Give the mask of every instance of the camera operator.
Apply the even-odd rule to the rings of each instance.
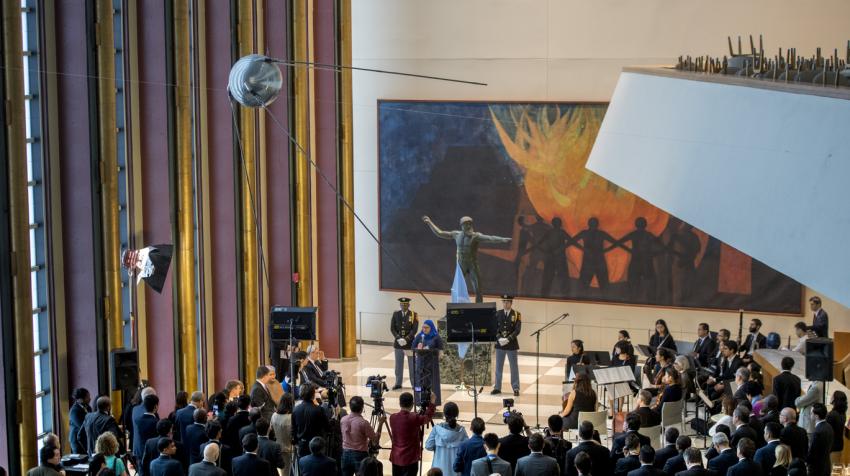
[[[343,453],[341,464],[343,476],[352,476],[360,465],[361,461],[369,455],[369,445],[378,445],[386,418],[383,413],[379,418],[379,425],[377,434],[370,424],[362,415],[365,404],[363,398],[359,396],[355,396],[350,399],[349,404],[350,413],[341,419]]]
[[[392,438],[392,447],[390,458],[393,467],[392,472],[393,476],[413,476],[417,474],[421,457],[421,446],[423,434],[423,426],[431,421],[435,411],[436,396],[431,392],[430,401],[425,410],[424,414],[413,413],[414,401],[413,393],[405,392],[399,396],[400,411],[391,415],[389,419]]]
[[[311,439],[317,436],[325,438],[330,428],[330,421],[323,408],[319,405],[316,393],[316,386],[310,383],[303,383],[300,388],[301,403],[295,406],[292,417],[293,427],[293,431],[295,435],[295,442],[300,455],[304,456],[310,454],[309,449],[309,443]]]

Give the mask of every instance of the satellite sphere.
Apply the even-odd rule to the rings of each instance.
[[[241,58],[231,67],[228,83],[228,89],[232,97],[242,105],[253,108],[263,107],[272,103],[279,95],[283,84],[281,71],[277,64],[265,56],[253,54]]]

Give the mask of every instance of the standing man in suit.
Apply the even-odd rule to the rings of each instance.
[[[748,438],[744,438],[737,444],[737,454],[739,461],[734,465],[729,468],[726,474],[728,476],[757,476],[762,474],[760,465],[754,462],[753,458],[755,451],[755,443]]]
[[[625,476],[631,471],[639,468],[641,465],[639,457],[641,445],[640,444],[640,440],[635,433],[626,435],[625,446],[623,449],[623,457],[618,459],[615,464],[614,476]]]
[[[268,462],[257,455],[258,443],[258,439],[256,434],[251,433],[245,436],[242,442],[242,446],[245,452],[243,455],[233,459],[232,466],[232,476],[273,476],[272,470]]]
[[[828,313],[820,306],[822,305],[821,298],[817,296],[814,296],[809,299],[810,308],[813,313],[813,323],[809,330],[814,332],[817,337],[828,337]]]
[[[521,312],[512,309],[513,296],[505,294],[501,296],[503,309],[496,313],[497,329],[496,357],[495,382],[491,394],[501,394],[501,388],[504,362],[506,355],[510,366],[511,382],[514,396],[519,396],[519,376],[517,354],[519,348],[517,338],[521,330]]]
[[[524,436],[525,423],[523,417],[518,415],[513,415],[509,417],[507,424],[510,433],[500,439],[499,454],[500,457],[511,464],[512,472],[516,472],[516,463],[522,457],[527,456],[530,452],[528,444],[528,437]]]
[[[157,435],[146,442],[144,454],[141,460],[137,461],[141,466],[137,467],[138,475],[150,475],[150,463],[159,456],[160,452],[158,445],[160,438],[171,438],[173,423],[167,418],[158,421],[156,427]]]
[[[695,448],[688,448],[684,454],[684,458],[687,468],[685,471],[681,471],[675,474],[675,476],[717,476],[717,474],[702,467],[702,456],[699,449]]]
[[[692,441],[690,437],[686,435],[680,435],[676,440],[676,447],[678,454],[672,458],[668,459],[663,468],[663,472],[666,474],[674,474],[687,469],[684,456],[686,450],[692,447]]]
[[[627,473],[627,476],[665,476],[664,472],[654,466],[654,462],[656,454],[655,450],[650,445],[645,445],[640,448],[640,453],[639,458],[641,466]]]
[[[157,395],[148,395],[143,401],[142,405],[144,406],[146,412],[133,422],[133,429],[134,435],[132,452],[135,457],[137,462],[141,462],[145,454],[145,449],[148,439],[153,438],[157,436],[157,429],[158,417],[156,416],[159,400]]]
[[[515,472],[515,476],[560,476],[560,468],[557,462],[554,458],[544,455],[542,452],[544,445],[544,437],[539,433],[533,433],[528,440],[528,446],[531,451],[529,455],[518,459]]]
[[[237,405],[238,409],[236,413],[227,420],[223,435],[224,443],[231,447],[236,454],[242,454],[241,441],[239,437],[239,433],[242,428],[250,424],[250,418],[249,409],[251,405],[251,397],[247,395],[240,395],[237,400]]]
[[[157,446],[160,453],[159,457],[152,461],[150,465],[150,476],[184,476],[183,468],[180,464],[174,457],[176,450],[176,446],[173,440],[169,438],[164,437],[160,438]]]
[[[670,426],[665,430],[664,437],[666,445],[662,448],[655,452],[653,464],[657,469],[663,469],[668,460],[680,454],[676,447],[676,441],[679,436],[679,430],[674,426]]]
[[[824,401],[824,382],[812,381],[804,394],[796,399],[795,403],[798,410],[798,423],[800,427],[804,429],[810,434],[814,432],[816,421],[812,413],[813,405],[820,402]]]
[[[712,357],[715,353],[717,344],[716,339],[716,333],[711,332],[707,323],[700,323],[698,326],[698,337],[694,344],[691,354],[700,364],[701,366],[706,367],[708,366]]]
[[[830,451],[831,452],[834,438],[833,429],[826,420],[827,412],[826,407],[821,403],[816,403],[812,405],[812,415],[815,422],[814,429],[811,435],[811,441],[806,460],[808,463],[808,474],[811,476],[829,476],[831,473]],[[841,439],[844,435],[836,435]]]
[[[209,440],[206,432],[207,412],[202,407],[194,411],[193,415],[194,423],[185,429],[185,438],[182,442],[185,446],[188,452],[190,465],[201,461],[201,445]]]
[[[455,473],[461,473],[462,476],[470,476],[472,469],[472,462],[487,455],[485,441],[482,436],[486,426],[482,418],[477,417],[472,419],[470,426],[473,435],[459,446],[456,455],[453,465],[453,469]],[[498,438],[497,436],[496,451],[498,451]],[[508,473],[510,473],[511,469],[509,464]]]
[[[405,353],[407,357],[409,375],[412,382],[414,377],[413,369],[414,367],[412,350],[411,345],[419,326],[417,313],[410,309],[410,298],[406,297],[402,297],[398,299],[400,306],[400,310],[394,312],[391,321],[391,332],[394,338],[393,344],[395,361],[395,384],[392,389],[397,390],[402,388]]]
[[[219,446],[215,444],[205,446],[203,454],[204,459],[201,462],[191,465],[189,469],[188,476],[227,476],[227,472],[223,469],[215,465],[219,458]]]
[[[718,455],[708,461],[708,469],[713,471],[719,475],[723,475],[727,474],[728,469],[738,462],[735,450],[730,447],[728,438],[726,434],[718,431],[712,438],[712,443]]]
[[[271,421],[271,416],[276,412],[276,405],[269,390],[268,386],[275,377],[275,371],[273,366],[262,365],[257,368],[256,375],[256,380],[252,387],[250,392],[251,400],[251,406],[260,408],[261,414],[267,421]]]
[[[578,424],[579,443],[567,452],[565,476],[579,476],[578,469],[579,464],[578,455],[582,452],[590,458],[592,469],[596,474],[605,475],[613,473],[613,463],[609,455],[608,449],[600,443],[593,439],[594,433],[594,428],[592,423],[585,421]]]
[[[284,468],[284,463],[281,445],[268,437],[270,427],[270,423],[264,418],[260,418],[255,424],[258,437],[258,448],[257,455],[268,461],[272,468]]]
[[[321,437],[314,437],[309,443],[310,454],[302,457],[298,460],[299,468],[299,474],[302,476],[328,476],[337,474],[336,464],[335,460],[325,455],[326,441]]]
[[[804,459],[807,455],[809,446],[808,441],[808,436],[806,430],[800,427],[796,423],[796,411],[792,408],[785,407],[780,413],[780,424],[784,425],[780,435],[780,442],[787,445],[791,448],[792,454],[792,458],[799,458]]]
[[[83,430],[78,437],[78,442],[85,445],[89,456],[95,455],[95,444],[98,437],[105,432],[112,432],[116,437],[119,443],[119,454],[123,453],[123,448],[126,448],[124,441],[124,434],[120,429],[117,422],[111,414],[111,399],[106,396],[102,396],[97,399],[96,404],[97,411],[86,415],[83,425]],[[86,442],[81,441],[81,437],[86,437]]]
[[[470,475],[473,476],[489,476],[493,474],[498,474],[501,476],[512,476],[510,463],[502,459],[498,456],[499,442],[499,436],[493,433],[487,433],[483,438],[486,454],[484,457],[476,459],[472,461]]]
[[[74,404],[69,413],[69,437],[72,453],[77,454],[85,454],[86,450],[85,443],[81,445],[78,437],[83,431],[83,425],[86,415],[92,411],[90,405],[91,397],[90,393],[87,389],[80,387],[73,391]]]
[[[795,408],[795,401],[801,394],[801,379],[791,372],[794,366],[794,359],[786,356],[781,361],[782,372],[774,378],[772,383],[773,393],[779,401],[779,409],[790,408]]]
[[[625,432],[621,435],[615,438],[612,444],[611,455],[611,459],[615,461],[623,457],[623,450],[626,445],[626,439],[628,435],[635,434],[639,440],[638,448],[644,445],[651,445],[650,438],[639,433],[639,429],[641,428],[641,421],[639,416],[634,413],[629,413],[625,419]]]
[[[194,423],[194,411],[200,408],[204,408],[204,395],[201,391],[196,391],[191,394],[190,400],[188,405],[175,412],[176,428],[174,432],[175,440],[178,441],[184,441],[185,433],[186,428]]]
[[[760,465],[764,475],[769,474],[776,461],[775,450],[780,443],[780,437],[782,426],[778,423],[770,422],[765,425],[764,437],[767,442],[765,446],[757,450],[754,457],[754,461]]]
[[[202,454],[206,455],[206,447],[213,445],[218,447],[216,457],[213,461],[217,467],[221,468],[229,474],[232,468],[233,451],[230,446],[224,444],[221,440],[223,431],[221,424],[214,420],[207,423],[207,437],[210,439],[205,443],[201,445],[201,450]]]

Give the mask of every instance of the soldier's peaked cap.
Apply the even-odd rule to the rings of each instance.
[[[401,303],[408,303],[412,300],[410,298],[406,297],[401,297],[397,300]]]
[[[503,294],[502,296],[501,294],[501,299],[504,300],[511,301],[515,298],[512,296],[507,294]]]

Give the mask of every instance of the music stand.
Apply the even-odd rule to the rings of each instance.
[[[630,383],[635,381],[634,373],[629,366],[615,366],[603,368],[596,367],[592,369],[594,377],[598,385],[604,386],[606,390],[610,387],[612,395],[612,402],[617,402],[617,394],[618,388],[622,390],[622,394],[628,394],[631,390]]]
[[[602,366],[611,366],[611,354],[606,351],[587,351],[586,354],[589,355],[592,364]]]
[[[295,307],[273,306],[270,311],[269,328],[269,338],[272,343],[286,342],[288,349],[294,341],[302,340],[316,341],[316,307]],[[289,358],[289,372],[293,396],[295,393],[294,388],[295,382],[294,363],[288,351]]]
[[[653,358],[655,353],[655,349],[652,347],[646,345],[640,344],[636,346],[641,354],[647,359]]]
[[[474,410],[475,417],[477,417],[477,407],[479,390],[476,385],[476,367],[475,346],[476,342],[494,343],[497,339],[496,318],[495,320],[496,303],[448,303],[446,311],[447,343],[462,343],[471,342],[472,356],[472,370]]]

